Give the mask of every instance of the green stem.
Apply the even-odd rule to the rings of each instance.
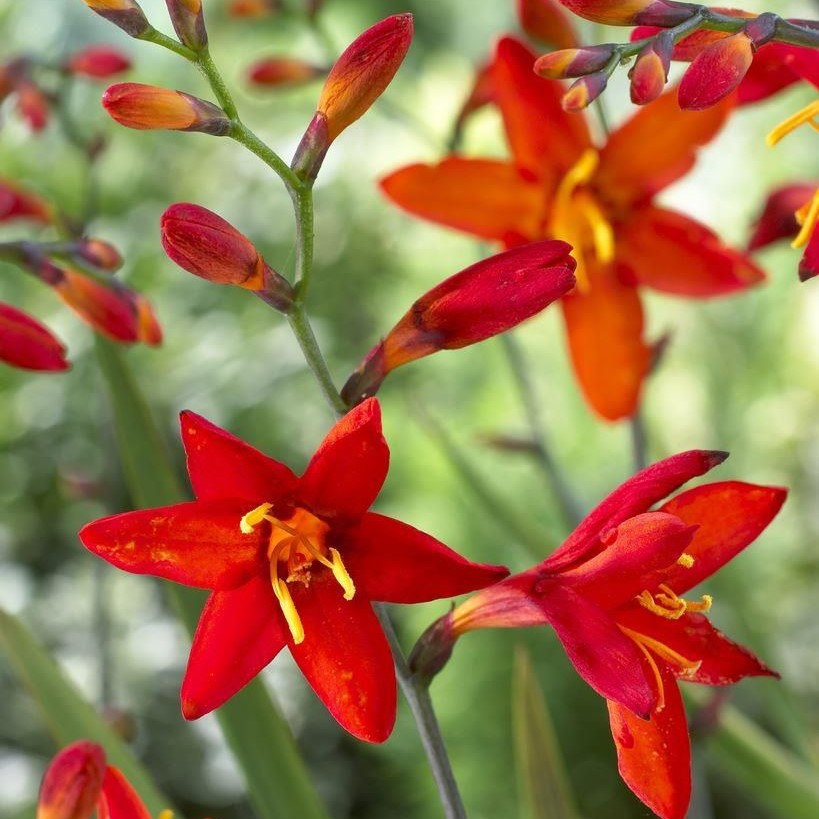
[[[648,464],[646,432],[644,422],[639,408],[629,420],[633,459],[635,471],[639,471],[645,468]]]
[[[296,217],[296,252],[295,279],[297,299],[301,304],[305,303],[313,268],[315,231],[314,222],[314,210],[312,185],[308,183],[303,183],[298,187],[288,187],[291,197]]]
[[[283,180],[289,191],[301,187],[303,183],[282,158],[266,144],[242,122],[238,119],[233,119],[229,136],[257,156]]]
[[[149,30],[138,36],[138,39],[158,45],[168,50],[173,52],[191,62],[196,63],[198,56],[196,52],[181,43],[151,27]]]
[[[196,66],[206,78],[217,100],[224,111],[231,120],[238,120],[238,111],[228,87],[212,59],[209,51],[206,46],[199,53],[196,59]]]

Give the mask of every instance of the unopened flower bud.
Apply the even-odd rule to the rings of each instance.
[[[577,38],[566,14],[557,0],[518,0],[518,15],[522,28],[529,36],[555,48],[564,49],[569,49],[577,45]]]
[[[756,49],[773,39],[776,33],[777,26],[781,19],[778,15],[770,12],[766,12],[750,20],[744,27],[744,31],[753,43]]]
[[[419,638],[412,650],[408,659],[408,665],[413,674],[417,678],[427,687],[432,680],[445,666],[450,658],[457,638],[452,629],[452,617],[451,612],[437,619]]]
[[[119,51],[111,47],[99,45],[87,47],[75,53],[66,61],[65,68],[70,73],[98,79],[105,79],[131,69],[131,61]]]
[[[608,71],[604,70],[582,77],[572,84],[562,99],[561,103],[564,110],[568,112],[576,112],[585,108],[601,95],[606,88],[610,74]]]
[[[279,0],[232,0],[227,11],[232,16],[238,18],[260,18],[267,17],[281,10],[281,5]]]
[[[290,284],[279,274],[267,265],[261,254],[250,240],[221,217],[205,208],[190,203],[178,203],[168,208],[161,218],[161,238],[163,247],[169,258],[186,271],[212,282],[239,286],[255,292],[279,310],[287,311],[292,303],[293,294]]]
[[[634,104],[644,105],[658,98],[662,93],[667,82],[674,48],[674,40],[666,31],[647,44],[640,53],[630,73],[631,85],[631,99]]]
[[[68,746],[55,756],[44,775],[39,796],[36,819],[90,819],[100,794],[106,771],[105,755],[101,747],[91,742],[83,740]]]
[[[297,58],[287,57],[271,57],[256,62],[249,68],[249,78],[252,84],[269,87],[293,86],[308,82],[327,73],[326,69],[312,64]]]
[[[680,107],[686,110],[700,110],[710,107],[726,97],[739,86],[753,62],[754,46],[752,40],[742,31],[731,36],[718,40],[707,47],[696,56],[686,71],[680,83],[678,96]]]
[[[535,73],[545,78],[552,79],[560,79],[581,77],[598,71],[608,65],[616,50],[614,46],[609,44],[597,46],[567,49],[551,52],[543,55],[537,59],[534,65]]]
[[[44,224],[50,223],[52,216],[50,207],[43,199],[31,193],[18,188],[9,183],[0,180],[0,223],[17,219],[26,219]]]
[[[180,41],[189,48],[195,51],[199,51],[207,45],[208,39],[201,0],[166,0],[168,11],[175,31]]]
[[[119,251],[112,245],[99,239],[85,239],[76,243],[71,252],[72,259],[78,263],[84,263],[102,271],[113,272],[119,269],[122,265],[123,261]]]
[[[21,116],[28,124],[32,131],[38,132],[44,129],[48,122],[49,116],[49,104],[48,99],[41,89],[31,81],[25,80],[17,84],[17,108]]]
[[[612,25],[655,25],[663,27],[675,26],[690,18],[700,7],[694,4],[669,0],[560,0],[564,6],[579,16],[592,21]]]
[[[5,303],[0,303],[0,361],[19,368],[37,371],[64,371],[70,366],[65,358],[65,346],[46,327],[29,315]]]
[[[142,130],[163,129],[206,133],[217,136],[222,136],[228,133],[231,124],[229,119],[218,106],[186,93],[138,83],[124,83],[109,87],[102,98],[103,105],[111,117],[125,127]]]
[[[107,19],[132,37],[139,37],[152,29],[140,6],[133,0],[84,0],[87,6],[101,16]]]

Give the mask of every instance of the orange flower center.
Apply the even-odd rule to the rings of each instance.
[[[304,639],[304,628],[287,584],[298,582],[309,588],[313,564],[317,562],[329,569],[343,590],[345,600],[351,600],[355,594],[355,585],[345,567],[338,551],[326,545],[326,535],[329,530],[328,524],[303,508],[297,508],[289,518],[281,520],[269,514],[273,504],[264,503],[243,516],[240,522],[240,530],[247,535],[258,525],[266,521],[271,525],[267,550],[271,587],[278,601],[295,643],[299,645]]]
[[[578,289],[582,292],[588,292],[590,285],[587,266],[592,258],[601,264],[609,264],[614,256],[614,232],[604,210],[588,186],[599,165],[599,153],[591,148],[584,152],[578,161],[565,175],[559,184],[553,200],[547,227],[548,234],[565,240],[573,246],[573,254],[577,262],[576,276]]]

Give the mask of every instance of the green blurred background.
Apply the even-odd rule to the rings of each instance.
[[[74,368],[60,377],[0,369],[0,606],[24,618],[91,700],[119,709],[133,724],[135,749],[188,817],[250,817],[240,777],[211,716],[189,726],[179,718],[178,691],[187,651],[186,635],[167,611],[158,583],[99,564],[82,550],[75,533],[85,521],[127,507],[105,393],[95,362],[92,333],[36,281],[0,262],[0,297],[45,320],[68,344]],[[819,285],[797,283],[797,254],[784,244],[759,256],[771,280],[750,294],[706,304],[648,297],[649,335],[673,334],[671,344],[645,395],[644,412],[652,460],[693,447],[728,449],[733,455],[715,476],[789,486],[792,494],[782,514],[753,547],[709,583],[715,622],[782,672],[783,682],[747,681],[730,691],[733,702],[800,756],[815,760],[819,751],[819,663],[816,603],[819,592]],[[111,142],[96,171],[101,205],[90,232],[117,245],[127,259],[122,278],[152,298],[166,334],[160,349],[134,348],[127,353],[182,469],[175,418],[189,407],[298,469],[333,421],[284,322],[244,291],[217,287],[182,273],[160,251],[158,220],[168,203],[190,200],[215,210],[253,238],[272,265],[287,273],[292,263],[292,214],[284,189],[263,165],[232,142],[199,135],[126,131],[110,122],[97,102],[104,85],[79,81],[70,102],[86,133],[104,132]],[[374,182],[406,162],[439,158],[472,76],[500,33],[516,29],[514,3],[461,0],[329,0],[320,19],[337,51],[381,16],[407,10],[415,13],[416,37],[408,59],[383,101],[335,143],[317,186],[317,267],[311,305],[318,335],[338,383],[422,291],[488,252],[467,238],[404,216],[382,199]],[[423,420],[429,413],[484,479],[537,532],[544,556],[566,535],[549,488],[527,455],[497,451],[484,443],[489,435],[526,435],[525,418],[499,339],[430,358],[390,377],[381,394],[393,468],[377,507],[440,538],[471,558],[526,568],[535,557],[483,506]],[[520,816],[512,749],[510,680],[515,643],[529,648],[548,701],[581,815],[616,819],[649,815],[618,779],[604,705],[576,676],[551,632],[536,630],[476,633],[464,639],[432,690],[471,819]],[[264,674],[290,723],[333,817],[436,817],[441,813],[411,720],[402,704],[396,734],[380,749],[346,738],[316,700],[287,655],[281,656]],[[819,175],[815,137],[805,128],[772,151],[764,147],[764,133],[811,98],[798,87],[737,115],[687,178],[662,195],[664,203],[690,213],[741,246],[770,187]],[[553,309],[516,332],[530,364],[556,458],[587,508],[632,472],[629,429],[592,418],[571,378],[557,313]],[[251,91],[243,76],[250,61],[282,52],[326,62],[325,47],[296,16],[251,22],[230,20],[220,0],[205,0],[213,54],[235,91],[245,121],[285,156],[290,156],[312,112],[320,84],[278,93]],[[135,61],[128,78],[209,96],[194,68],[156,47],[130,40],[75,0],[0,0],[0,61],[25,52],[55,61],[88,43],[115,43]],[[0,134],[0,178],[21,181],[70,212],[83,208],[87,166],[54,124],[35,137],[5,105]],[[29,816],[43,766],[55,750],[31,702],[0,655],[0,816]],[[762,807],[697,743],[695,819],[782,816]],[[466,130],[467,153],[500,155],[505,151],[497,114],[484,110]],[[399,612],[400,635],[407,647],[449,604],[443,601]],[[629,115],[623,71],[604,98],[615,121]],[[774,10],[789,17],[816,14],[813,2],[781,2]],[[162,0],[142,2],[157,28],[170,30]],[[586,41],[620,38],[586,26]],[[0,239],[22,236],[23,228],[3,226]],[[762,12],[767,4],[748,1],[744,7]]]

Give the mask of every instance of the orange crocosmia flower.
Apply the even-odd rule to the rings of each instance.
[[[65,347],[46,327],[29,315],[5,303],[0,303],[0,360],[18,368],[41,371],[60,371],[68,369],[69,365],[65,358]]]
[[[196,502],[121,514],[88,524],[79,534],[85,547],[120,568],[212,590],[196,631],[181,692],[183,715],[194,720],[220,706],[258,674],[287,645],[311,686],[340,724],[356,737],[376,743],[388,738],[396,715],[395,676],[391,652],[370,601],[413,603],[454,596],[495,582],[508,574],[506,568],[470,563],[433,538],[397,520],[367,511],[380,491],[388,469],[389,452],[381,430],[380,407],[370,398],[340,419],[320,445],[302,477],[192,412],[181,414],[182,433]]]
[[[536,56],[517,40],[507,37],[499,42],[493,65],[494,97],[501,112],[512,156],[509,161],[451,156],[436,165],[417,164],[398,170],[381,181],[386,196],[412,214],[509,246],[546,238],[561,238],[575,247],[578,287],[561,301],[574,368],[588,402],[604,419],[615,420],[634,414],[653,353],[643,338],[644,321],[639,286],[679,296],[702,298],[739,292],[761,281],[765,274],[743,254],[724,245],[712,231],[689,217],[653,204],[653,197],[692,168],[698,148],[716,136],[732,109],[729,100],[702,113],[681,112],[674,93],[667,93],[637,113],[610,136],[603,146],[594,146],[584,117],[563,111],[561,83],[536,77],[531,68]]]
[[[612,25],[635,25],[639,24],[673,26],[689,18],[697,10],[697,5],[681,2],[664,2],[664,0],[560,0],[563,6],[579,16],[592,21]]]
[[[559,548],[541,564],[473,595],[433,627],[451,642],[465,632],[484,627],[516,627],[548,624],[555,630],[577,672],[606,700],[621,775],[635,794],[662,819],[684,819],[690,799],[690,751],[686,719],[677,681],[724,686],[748,676],[778,676],[755,656],[717,631],[705,615],[713,603],[709,595],[690,601],[682,596],[715,572],[755,540],[777,514],[787,494],[784,489],[730,481],[703,485],[676,495],[652,512],[653,507],[692,478],[705,473],[725,459],[725,452],[687,451],[653,465],[631,478],[597,506]]]

